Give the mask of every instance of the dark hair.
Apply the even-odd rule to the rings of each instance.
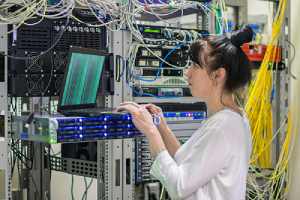
[[[226,75],[225,89],[232,92],[246,85],[251,79],[251,66],[250,62],[245,54],[242,50],[241,47],[243,44],[251,41],[253,36],[253,30],[247,26],[241,30],[233,32],[230,38],[223,36],[211,36],[193,43],[190,47],[190,59],[194,62],[198,64],[202,68],[207,68],[211,72],[220,68],[224,68],[226,71],[227,77]]]

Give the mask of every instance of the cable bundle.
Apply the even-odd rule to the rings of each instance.
[[[265,56],[259,70],[256,78],[249,88],[249,95],[248,100],[246,104],[246,109],[252,130],[253,138],[253,149],[251,163],[256,164],[264,168],[269,168],[272,166],[271,159],[271,145],[273,138],[273,130],[272,123],[273,125],[272,114],[271,101],[272,89],[272,71],[274,63],[271,62],[276,55],[277,54],[275,46],[278,42],[281,31],[286,5],[287,0],[281,0],[280,2],[278,11],[275,17],[272,30],[272,35],[270,43],[268,44]]]
[[[194,8],[202,10],[206,15],[215,14],[214,10],[210,9],[209,4],[184,0],[171,0],[165,1],[143,0],[93,0],[89,1],[83,0],[42,0],[34,1],[26,0],[17,2],[10,0],[4,0],[0,6],[0,24],[13,24],[14,28],[11,32],[19,27],[23,24],[28,24],[28,19],[35,19],[35,21],[28,25],[34,25],[40,23],[45,18],[52,19],[56,19],[70,17],[82,23],[95,27],[103,26],[112,31],[118,31],[126,24],[134,36],[142,42],[142,37],[136,25],[139,21],[139,17],[143,14],[150,14],[156,17],[162,21],[168,23],[162,18],[175,13],[179,13],[183,14],[183,10],[187,8]],[[79,8],[89,9],[91,12],[100,23],[92,24],[86,23],[77,18],[73,13],[75,6]],[[218,19],[216,23],[221,24],[220,19]]]
[[[286,8],[287,4],[287,0],[280,0],[279,5],[272,27],[272,34],[271,39],[267,47],[266,53],[255,80],[250,86],[248,100],[245,108],[248,116],[252,131],[253,148],[251,158],[251,164],[248,182],[248,199],[282,199],[286,198],[288,187],[288,165],[291,152],[293,148],[293,144],[291,144],[294,138],[292,134],[292,129],[293,121],[291,112],[281,123],[278,130],[274,133],[273,132],[272,108],[273,78],[272,76],[274,65],[273,61],[278,52],[275,47],[278,43],[282,28]],[[275,168],[271,170],[266,170],[266,168],[272,168],[271,146],[274,140],[282,130],[282,129],[286,127],[285,135],[277,163],[275,164]]]

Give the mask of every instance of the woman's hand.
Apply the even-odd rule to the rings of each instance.
[[[153,121],[152,115],[150,113],[146,108],[146,107],[133,102],[125,102],[120,104],[120,105],[117,109],[117,111],[126,111],[130,113],[132,117],[132,120],[136,128],[141,132],[148,138],[150,150],[152,156],[155,157],[162,151],[166,150],[166,148],[162,138],[158,130]]]
[[[155,115],[159,117],[160,119],[160,124],[157,126],[159,130],[163,130],[163,129],[167,128],[167,124],[165,119],[163,115],[163,113],[161,108],[153,104],[143,104],[145,105],[140,105],[146,108],[152,115]]]
[[[120,105],[117,109],[117,111],[125,111],[129,112],[132,116],[132,120],[134,124],[137,129],[148,137],[151,132],[157,128],[153,122],[153,120],[152,116],[145,106],[139,105],[137,103],[133,102],[123,102],[125,103],[121,103]]]

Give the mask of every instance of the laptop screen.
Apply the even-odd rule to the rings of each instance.
[[[80,47],[79,50],[70,50],[70,54],[68,62],[62,91],[61,91],[59,107],[62,108],[73,108],[88,107],[88,105],[92,105],[96,106],[97,99],[97,95],[98,91],[101,86],[101,79],[106,57],[107,57],[106,53],[101,53],[94,50],[89,51],[85,49],[81,52]]]

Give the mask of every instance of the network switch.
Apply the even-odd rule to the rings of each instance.
[[[101,114],[96,117],[59,117],[39,116],[35,116],[31,124],[27,124],[26,117],[18,117],[14,118],[14,121],[16,129],[15,132],[19,134],[20,139],[25,140],[36,141],[48,143],[80,142],[87,141],[93,141],[102,139],[106,139],[125,138],[137,136],[141,134],[135,127],[132,122],[130,114]]]

